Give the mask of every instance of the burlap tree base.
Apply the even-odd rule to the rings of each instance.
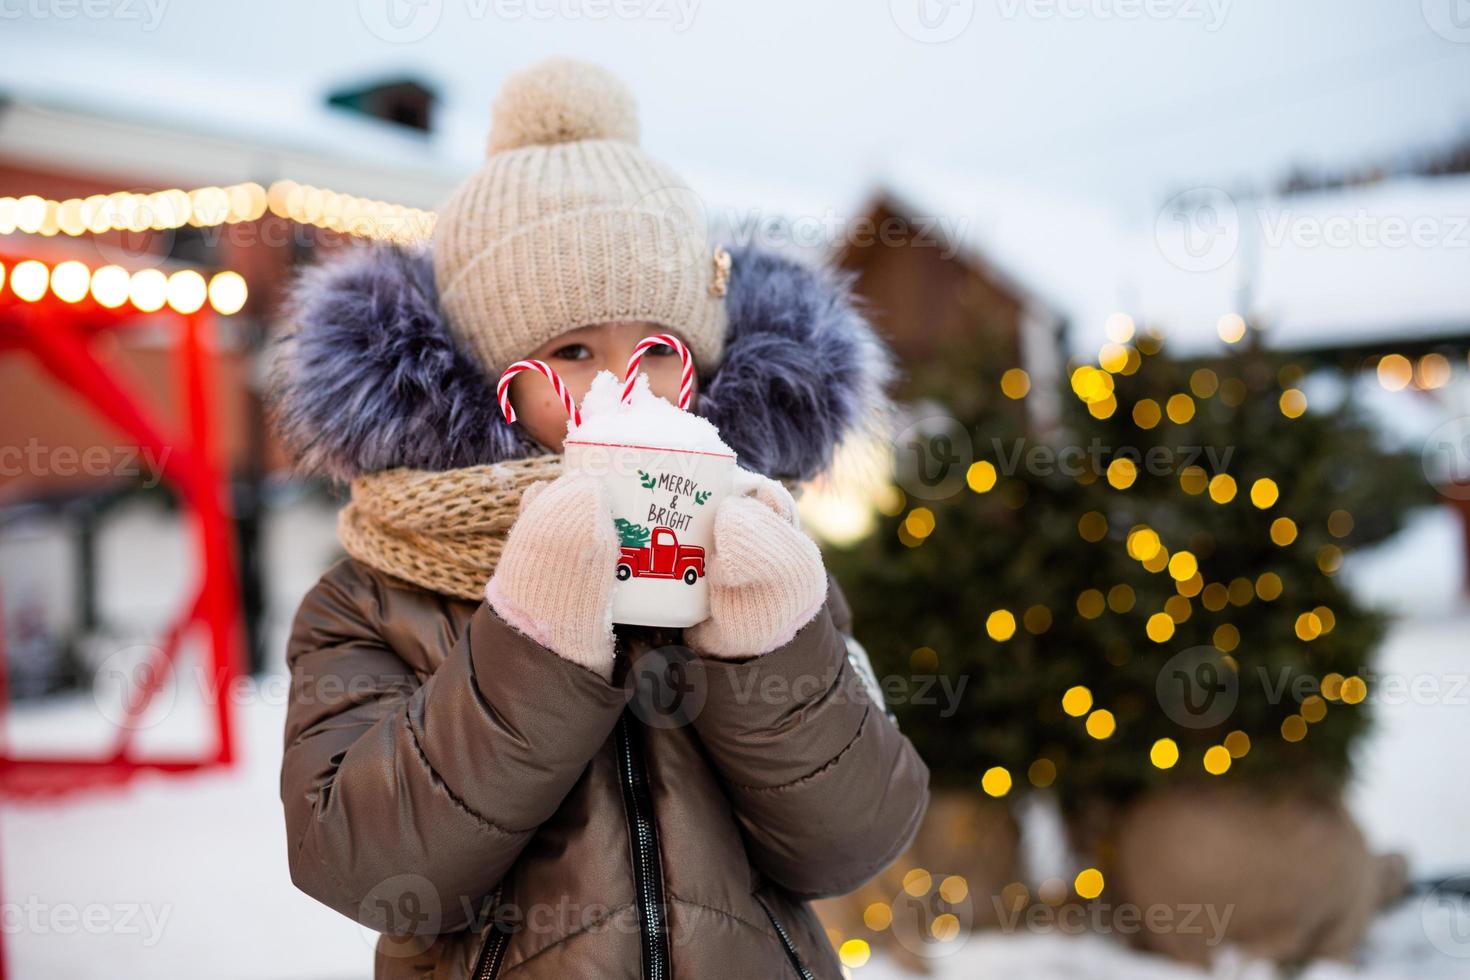
[[[1288,965],[1321,958],[1349,960],[1358,948],[1374,914],[1406,888],[1406,864],[1400,855],[1374,856],[1341,802],[1233,788],[1170,791],[1147,796],[1121,813],[1116,825],[1116,849],[1103,902],[1140,909],[1146,926],[1135,933],[1137,945],[1192,963],[1206,965],[1222,945],[1231,944],[1258,958]],[[1160,909],[1155,921],[1168,925],[1148,929],[1147,910]],[[1192,911],[1191,928],[1182,926]]]

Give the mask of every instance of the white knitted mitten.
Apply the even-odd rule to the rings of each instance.
[[[785,644],[816,615],[826,600],[828,585],[821,557],[815,543],[799,529],[794,499],[778,482],[738,470],[735,492],[721,503],[714,525],[714,549],[708,571],[711,616],[704,622],[685,631],[685,639],[694,650],[712,657],[726,659],[765,654]]]
[[[569,475],[528,487],[520,501],[518,518],[510,531],[497,567],[486,587],[486,600],[508,624],[566,659],[610,680],[613,666],[614,642],[611,619],[611,598],[619,546],[604,485],[596,479]]]

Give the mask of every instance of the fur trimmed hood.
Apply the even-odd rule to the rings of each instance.
[[[442,470],[522,458],[544,450],[501,416],[495,396],[495,383],[452,335],[438,306],[430,253],[383,245],[362,246],[303,272],[292,290],[286,331],[275,344],[269,395],[273,422],[301,469],[341,481],[395,467]],[[892,375],[891,358],[857,307],[849,278],[751,247],[731,248],[732,272],[726,301],[729,323],[724,359],[712,372],[701,372],[697,409],[716,425],[745,468],[776,478],[806,480],[826,470],[839,443],[860,430],[880,424],[888,412],[885,389]]]

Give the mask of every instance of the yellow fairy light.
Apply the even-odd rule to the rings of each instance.
[[[1114,390],[1114,382],[1111,375],[1090,365],[1082,365],[1075,370],[1071,377],[1071,384],[1075,394],[1082,400],[1089,403],[1104,400],[1111,397]]]
[[[1110,395],[1102,399],[1088,402],[1088,411],[1094,418],[1103,419],[1109,418],[1115,413],[1118,406],[1115,397]]]
[[[1149,430],[1158,425],[1162,417],[1162,412],[1159,405],[1154,399],[1146,398],[1135,403],[1132,410],[1132,419],[1139,428]]]
[[[1087,868],[1080,872],[1074,879],[1074,889],[1079,896],[1085,900],[1092,900],[1100,896],[1105,886],[1104,875],[1097,868]]]
[[[1107,469],[1107,478],[1110,485],[1114,488],[1120,490],[1126,489],[1133,485],[1137,477],[1137,469],[1134,463],[1129,459],[1122,457],[1112,460]]]
[[[1298,532],[1297,526],[1294,521],[1286,517],[1279,517],[1274,520],[1270,527],[1270,537],[1274,544],[1283,547],[1288,546],[1296,540]]]
[[[1389,354],[1379,360],[1376,371],[1379,383],[1385,389],[1391,391],[1403,390],[1412,380],[1413,372],[1412,365],[1406,357],[1398,354]]]
[[[167,298],[167,280],[163,273],[156,269],[143,269],[131,275],[129,287],[129,299],[133,306],[144,312],[155,312],[163,307]]]
[[[1259,509],[1267,509],[1274,505],[1279,498],[1279,489],[1275,481],[1269,478],[1260,478],[1253,482],[1250,491],[1250,498],[1253,505]]]
[[[994,488],[997,482],[998,474],[995,466],[988,461],[982,460],[972,463],[968,468],[966,474],[966,482],[970,489],[979,494],[983,494]]]
[[[1333,545],[1327,545],[1319,549],[1317,560],[1318,567],[1325,574],[1331,575],[1338,571],[1342,562],[1342,550]]]
[[[1342,681],[1340,689],[1340,698],[1345,704],[1354,705],[1361,703],[1366,698],[1367,692],[1366,682],[1359,676],[1354,675]]]
[[[1299,615],[1295,621],[1294,630],[1298,639],[1308,642],[1316,639],[1320,636],[1322,631],[1320,621],[1314,613],[1307,612]]]
[[[1136,330],[1135,323],[1132,317],[1125,313],[1115,312],[1106,319],[1104,326],[1105,333],[1112,342],[1123,345],[1133,338]]]
[[[1211,746],[1204,754],[1203,765],[1206,771],[1212,775],[1222,775],[1230,769],[1232,762],[1231,753],[1222,745]]]
[[[1010,399],[1019,400],[1029,393],[1031,386],[1030,378],[1026,371],[1018,367],[1013,367],[1003,373],[1000,383],[1003,394]]]
[[[1236,496],[1237,488],[1236,481],[1228,474],[1216,474],[1210,479],[1208,487],[1211,499],[1216,503],[1222,505],[1230,502]]]
[[[1077,612],[1086,619],[1094,619],[1101,615],[1105,606],[1104,595],[1098,589],[1088,589],[1079,594],[1076,604]]]
[[[1190,552],[1186,550],[1181,550],[1173,554],[1168,563],[1168,570],[1171,577],[1181,582],[1191,578],[1198,572],[1198,565],[1196,557]]]
[[[1096,511],[1089,511],[1080,517],[1078,523],[1078,532],[1083,539],[1089,542],[1098,542],[1107,534],[1107,522],[1104,516]]]
[[[1171,738],[1164,737],[1155,741],[1150,751],[1150,761],[1152,765],[1161,770],[1168,770],[1177,764],[1180,753],[1176,742]]]
[[[1165,570],[1170,556],[1167,548],[1161,545],[1155,553],[1150,558],[1146,559],[1142,562],[1144,568],[1153,573],[1158,573]]]
[[[902,880],[903,890],[912,897],[922,897],[928,894],[932,887],[932,877],[928,871],[922,868],[914,868],[905,873]]]
[[[1139,526],[1131,531],[1126,540],[1126,548],[1129,555],[1138,561],[1147,561],[1157,554],[1162,546],[1159,536],[1156,532],[1145,526]]]
[[[1316,616],[1320,624],[1321,629],[1321,633],[1326,634],[1331,632],[1335,627],[1336,623],[1335,616],[1329,607],[1323,606],[1317,606],[1312,611]]]
[[[1287,419],[1298,419],[1307,409],[1307,399],[1304,393],[1299,389],[1292,388],[1287,390],[1280,396],[1279,403],[1280,410]]]
[[[916,538],[921,539],[928,537],[935,529],[935,519],[932,511],[926,507],[921,506],[911,510],[905,519],[904,524],[909,534]]]
[[[1246,334],[1246,325],[1244,320],[1239,314],[1231,313],[1220,317],[1217,323],[1217,335],[1228,344],[1238,343]]]
[[[934,918],[930,925],[930,932],[933,938],[940,942],[950,942],[956,939],[960,932],[960,923],[958,917],[952,913],[946,912],[940,914]]]
[[[996,798],[1001,798],[1007,795],[1012,787],[1012,777],[1007,769],[998,766],[988,769],[982,776],[982,788],[987,795]]]
[[[916,673],[927,674],[937,671],[939,664],[938,654],[932,647],[922,646],[915,649],[910,656],[911,669]]]
[[[1121,583],[1112,587],[1107,594],[1107,604],[1109,609],[1116,613],[1126,613],[1132,610],[1136,601],[1136,597],[1134,591],[1129,585]]]
[[[1098,709],[1089,714],[1085,723],[1085,727],[1089,736],[1100,741],[1110,738],[1116,730],[1116,722],[1112,713],[1105,709]]]
[[[1146,632],[1149,638],[1157,643],[1167,642],[1173,635],[1175,631],[1175,623],[1172,617],[1166,613],[1160,612],[1150,616],[1146,624]]]
[[[1310,695],[1301,702],[1300,713],[1306,721],[1313,724],[1321,722],[1325,718],[1327,711],[1326,702],[1319,695]]]
[[[1121,373],[1128,363],[1128,349],[1119,343],[1108,343],[1101,348],[1099,354],[1099,366],[1104,370],[1112,374]]]
[[[1238,647],[1240,640],[1238,628],[1232,624],[1226,623],[1218,626],[1212,636],[1212,644],[1223,653],[1230,653]]]
[[[90,269],[79,261],[69,260],[60,263],[51,271],[50,284],[51,292],[66,303],[77,303],[87,295],[90,284]]]
[[[1282,722],[1280,731],[1283,739],[1288,742],[1294,743],[1303,740],[1307,733],[1307,723],[1300,715],[1294,714],[1289,716]]]
[[[32,302],[39,300],[46,292],[49,280],[49,269],[41,262],[34,260],[26,260],[17,264],[10,273],[10,289],[22,300]]]
[[[1207,398],[1212,396],[1219,390],[1219,379],[1215,372],[1208,368],[1199,368],[1192,373],[1190,379],[1190,389],[1197,398]]]
[[[969,893],[969,887],[965,878],[958,875],[951,875],[944,878],[938,889],[941,900],[951,904],[957,904],[964,901]]]
[[[1253,599],[1255,594],[1254,585],[1250,579],[1243,577],[1238,577],[1230,582],[1228,589],[1228,596],[1231,604],[1240,607],[1248,605]]]
[[[1194,575],[1182,581],[1176,581],[1176,590],[1181,597],[1192,598],[1199,595],[1204,586],[1203,576],[1197,571]]]
[[[1039,758],[1032,763],[1028,770],[1028,778],[1032,785],[1038,788],[1046,788],[1052,785],[1056,778],[1057,772],[1055,764],[1049,758]]]
[[[1283,588],[1283,584],[1280,576],[1273,572],[1266,572],[1258,577],[1255,584],[1255,591],[1258,597],[1265,601],[1273,601],[1281,595]]]
[[[856,969],[865,966],[871,958],[871,948],[865,940],[856,938],[843,941],[838,950],[839,958],[843,966],[849,969]]]
[[[1184,424],[1190,421],[1195,415],[1195,403],[1191,397],[1182,393],[1177,393],[1169,398],[1166,404],[1166,413],[1171,421],[1177,424]]]
[[[1329,515],[1327,525],[1329,533],[1335,538],[1344,538],[1352,532],[1354,525],[1354,521],[1351,514],[1345,510],[1337,509]]]
[[[1202,467],[1196,465],[1186,466],[1180,475],[1181,488],[1188,494],[1197,495],[1205,491],[1209,482],[1208,476]]]
[[[1126,376],[1136,373],[1141,365],[1141,355],[1136,347],[1131,346],[1126,347],[1127,361],[1120,373]]]
[[[1233,759],[1239,759],[1244,757],[1249,753],[1251,746],[1251,740],[1246,732],[1239,730],[1234,730],[1227,735],[1222,743]]]
[[[1007,609],[999,609],[990,613],[986,621],[986,630],[991,639],[1002,643],[1014,637],[1016,626],[1015,616]]]
[[[1086,714],[1092,709],[1094,701],[1091,691],[1085,686],[1078,685],[1070,688],[1064,693],[1062,700],[1062,706],[1065,713],[1072,717],[1081,717]]]
[[[244,306],[248,297],[248,290],[245,280],[237,272],[225,271],[216,274],[210,279],[208,287],[208,297],[210,305],[218,314],[228,316],[239,312]]]
[[[1321,680],[1320,689],[1323,697],[1330,701],[1340,700],[1342,688],[1345,678],[1339,673],[1333,672],[1324,676]]]
[[[1040,604],[1029,607],[1025,612],[1023,618],[1023,623],[1027,631],[1036,636],[1046,632],[1052,624],[1052,616],[1048,608]]]
[[[1164,604],[1164,611],[1177,625],[1186,622],[1192,616],[1192,606],[1188,598],[1181,595],[1176,595],[1168,598]]]
[[[888,928],[893,920],[892,909],[886,902],[875,902],[868,905],[863,912],[863,918],[865,926],[874,932],[880,932]]]
[[[1225,608],[1229,601],[1229,595],[1227,587],[1221,583],[1215,582],[1204,587],[1200,597],[1201,603],[1208,611],[1218,612]]]

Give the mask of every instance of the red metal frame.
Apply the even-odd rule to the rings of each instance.
[[[209,361],[204,342],[216,323],[210,310],[183,315],[166,309],[147,315],[127,306],[112,311],[89,299],[69,304],[49,294],[36,302],[22,302],[8,289],[0,293],[0,356],[23,351],[32,355],[55,379],[87,400],[101,415],[163,463],[163,476],[173,484],[194,521],[201,576],[196,591],[166,631],[156,654],[140,675],[144,679],[130,697],[110,750],[100,756],[19,757],[0,744],[0,796],[49,794],[126,781],[141,770],[184,772],[232,764],[236,754],[230,695],[241,664],[240,616],[231,531],[221,476],[216,467],[216,435],[208,407]],[[183,639],[197,628],[207,635],[209,682],[204,688],[212,698],[217,749],[201,756],[144,757],[135,753],[133,721],[144,713],[173,668]],[[187,430],[176,435],[156,423],[140,400],[91,353],[90,340],[103,331],[128,329],[143,324],[177,329]],[[4,670],[0,670],[0,713],[6,709]],[[5,266],[13,269],[15,258],[5,255]],[[3,637],[0,633],[0,661],[3,657]]]

